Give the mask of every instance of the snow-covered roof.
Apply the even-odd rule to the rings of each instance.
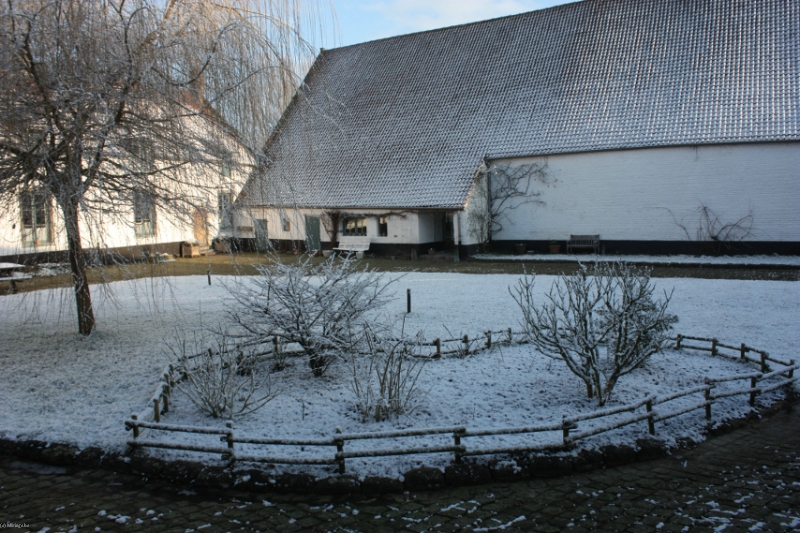
[[[591,0],[498,19],[384,39],[322,52],[270,141],[268,153],[273,162],[263,178],[251,180],[241,201],[250,205],[290,204],[320,207],[462,208],[478,167],[486,156],[490,158],[660,146],[787,141],[800,141],[800,0]]]

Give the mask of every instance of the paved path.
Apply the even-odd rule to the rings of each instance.
[[[97,470],[64,469],[0,457],[0,527],[8,531],[168,531],[172,532],[261,531],[289,532],[482,531],[584,532],[588,531],[651,532],[703,531],[748,532],[800,531],[800,409],[795,408],[672,457],[562,478],[443,490],[433,493],[413,493],[376,497],[350,497],[267,495],[238,492],[196,494],[177,487]]]

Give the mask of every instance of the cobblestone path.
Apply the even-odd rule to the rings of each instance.
[[[0,527],[8,531],[127,531],[214,532],[221,531],[328,532],[441,531],[445,532],[516,531],[566,532],[603,531],[632,532],[800,532],[800,410],[795,408],[670,457],[616,468],[603,469],[562,478],[449,489],[428,493],[412,493],[374,497],[297,496],[236,492],[195,494],[182,488],[100,470],[70,469],[25,462],[12,458],[0,458]]]

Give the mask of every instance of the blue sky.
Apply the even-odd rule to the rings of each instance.
[[[337,46],[345,46],[381,38],[444,27],[530,11],[566,3],[572,0],[333,0],[340,27],[341,37]]]

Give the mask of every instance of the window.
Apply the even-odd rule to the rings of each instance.
[[[46,193],[40,191],[36,192],[28,192],[24,193],[20,196],[22,223],[22,236],[23,244],[28,245],[34,245],[51,243],[50,211],[50,198]]]
[[[291,224],[289,219],[285,217],[282,221],[282,230],[285,232],[289,232],[291,228]]]
[[[388,236],[388,216],[381,216],[378,220],[378,236],[383,237]]]
[[[145,237],[155,235],[155,208],[152,196],[146,192],[140,191],[135,193],[133,198],[134,208],[134,225],[136,237]]]
[[[218,195],[218,217],[220,230],[228,230],[232,228],[233,224],[233,214],[232,210],[233,198],[233,194],[229,192],[220,192]]]
[[[342,236],[366,236],[367,234],[366,218],[344,218],[342,222]]]
[[[232,166],[230,162],[228,161],[223,161],[221,165],[221,175],[224,177],[229,178],[231,175]]]

